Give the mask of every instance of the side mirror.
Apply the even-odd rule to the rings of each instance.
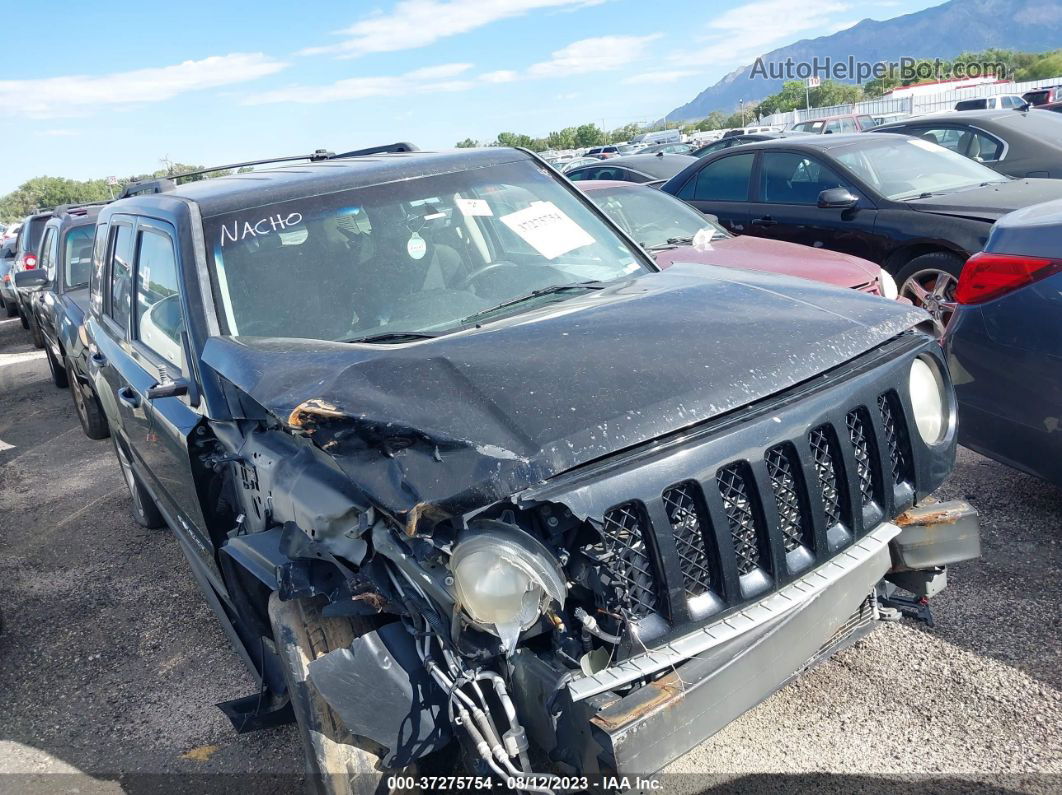
[[[46,273],[39,269],[34,269],[15,273],[14,275],[15,287],[22,289],[38,290],[48,284],[49,280]]]
[[[858,202],[858,198],[846,188],[842,187],[838,187],[825,190],[820,193],[818,197],[817,204],[818,208],[824,208],[845,209],[854,207]]]
[[[160,383],[148,389],[146,397],[150,400],[169,397],[175,397],[187,395],[189,391],[189,383],[183,378],[175,380],[168,380]]]

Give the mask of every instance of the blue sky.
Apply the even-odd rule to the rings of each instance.
[[[398,140],[410,140],[423,147],[447,147],[467,136],[487,141],[506,130],[539,135],[577,123],[592,122],[608,127],[658,118],[756,55],[799,39],[829,34],[867,17],[884,19],[936,4],[941,0],[807,0],[699,1],[593,0],[322,0],[248,2],[185,0],[179,3],[11,4],[3,18],[10,45],[0,49],[0,194],[29,178],[44,174],[82,179],[155,170],[163,157],[183,162],[213,164],[328,148],[336,151]]]

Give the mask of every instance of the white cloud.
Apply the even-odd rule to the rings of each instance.
[[[81,134],[79,130],[71,129],[48,129],[39,134],[49,137],[70,137],[77,136]]]
[[[289,103],[314,104],[338,101],[347,101],[379,96],[395,96],[433,92],[452,92],[466,90],[476,85],[476,81],[469,79],[458,79],[473,66],[464,62],[420,68],[401,75],[358,77],[345,79],[323,86],[292,85],[248,96],[243,104],[254,105],[291,102]]]
[[[76,75],[40,79],[0,81],[0,104],[10,113],[40,118],[82,115],[96,107],[162,101],[187,92],[249,81],[274,74],[288,65],[260,53],[237,53],[183,62],[175,65],[94,76]]]
[[[659,38],[661,34],[652,34],[644,36],[606,36],[583,39],[575,42],[559,50],[553,52],[550,60],[532,65],[527,71],[529,77],[560,77],[618,69],[643,56],[646,46],[652,41]]]
[[[289,102],[307,104],[355,100],[381,96],[399,96],[412,94],[462,91],[490,84],[503,84],[526,79],[563,77],[619,69],[644,56],[647,45],[661,34],[643,36],[607,36],[580,40],[552,53],[549,60],[533,64],[524,71],[502,70],[466,76],[472,65],[467,63],[455,63],[423,68],[400,75],[357,77],[343,79],[327,85],[290,85],[248,96],[243,104],[253,105]]]
[[[336,33],[347,38],[339,43],[307,48],[300,51],[299,55],[335,54],[341,57],[353,58],[369,53],[398,51],[423,47],[443,38],[467,32],[500,20],[520,16],[534,10],[550,8],[580,7],[600,4],[607,0],[488,0],[400,0],[390,12],[378,12]]]
[[[848,10],[849,6],[839,0],[812,0],[801,4],[799,13],[794,13],[792,0],[756,0],[743,5],[732,8],[714,19],[708,26],[707,34],[699,38],[705,44],[694,50],[672,56],[673,61],[689,64],[710,64],[726,66],[743,64],[777,47],[797,40],[800,35],[816,31],[829,32],[834,23],[834,15]]]
[[[638,73],[621,81],[625,84],[637,85],[640,84],[658,84],[672,82],[688,77],[699,74],[699,72],[691,70],[674,70],[670,71],[655,71]]]

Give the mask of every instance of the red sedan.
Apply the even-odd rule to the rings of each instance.
[[[577,187],[647,250],[662,269],[676,262],[694,262],[737,268],[772,272],[814,280],[892,298],[897,296],[896,283],[889,274],[873,263],[857,257],[823,249],[748,236],[734,236],[707,217],[675,197],[646,186],[627,182],[598,180],[577,182]]]

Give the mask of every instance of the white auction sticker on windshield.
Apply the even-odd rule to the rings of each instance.
[[[554,259],[575,249],[595,243],[594,238],[562,211],[551,202],[536,202],[522,210],[500,217],[501,221],[526,242],[546,258]]]
[[[472,199],[456,198],[455,203],[458,208],[465,217],[488,217],[493,216],[493,212],[486,200]]]

